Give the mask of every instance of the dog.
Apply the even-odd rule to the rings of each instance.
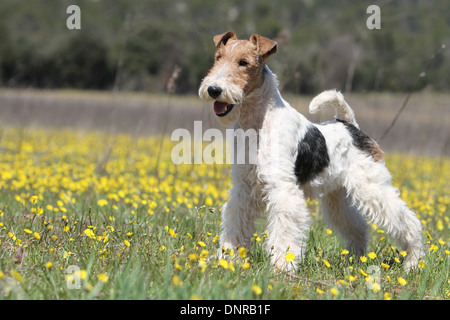
[[[329,105],[336,109],[335,120],[315,125],[288,104],[280,95],[277,79],[265,63],[277,50],[277,42],[254,33],[247,41],[238,39],[233,31],[214,36],[216,51],[214,64],[199,86],[199,98],[214,102],[213,108],[219,123],[235,130],[254,130],[265,133],[258,136],[256,163],[232,164],[231,172],[232,184],[229,201],[223,205],[220,241],[222,253],[240,246],[248,247],[255,230],[254,220],[257,216],[266,211],[268,215],[268,235],[266,247],[273,266],[283,271],[294,271],[300,265],[306,249],[311,217],[306,205],[307,198],[319,198],[324,219],[343,241],[344,246],[355,256],[364,256],[368,243],[368,222],[375,224],[384,230],[407,254],[403,265],[406,270],[414,268],[423,255],[421,222],[400,198],[398,189],[392,186],[390,174],[384,163],[382,150],[376,142],[360,130],[353,111],[344,99],[342,94],[334,90],[324,91],[312,100],[309,109],[312,114]],[[294,259],[286,259],[288,253]]]

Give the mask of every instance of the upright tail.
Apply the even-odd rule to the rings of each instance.
[[[343,95],[339,92],[335,90],[329,90],[321,93],[314,98],[311,102],[309,106],[309,112],[312,114],[316,113],[324,107],[324,106],[329,105],[334,107],[336,111],[335,119],[343,120],[353,125],[358,128],[360,128],[356,121],[353,111],[344,99]]]

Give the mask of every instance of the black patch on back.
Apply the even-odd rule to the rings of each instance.
[[[311,125],[302,140],[298,144],[298,152],[295,164],[294,172],[299,182],[303,184],[309,181],[324,170],[328,165],[330,161],[327,149],[326,141],[323,135],[316,126]]]
[[[344,120],[336,119],[336,121],[343,123],[347,130],[350,134],[352,138],[353,142],[353,145],[362,151],[368,153],[369,155],[373,155],[374,154],[375,142],[367,135],[352,124],[345,121]]]

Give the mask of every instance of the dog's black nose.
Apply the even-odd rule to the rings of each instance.
[[[222,89],[220,87],[214,86],[209,86],[207,90],[209,95],[214,99],[215,99],[220,96],[221,92],[222,94]]]

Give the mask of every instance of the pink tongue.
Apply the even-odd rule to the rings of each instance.
[[[221,114],[225,112],[225,107],[229,105],[228,103],[224,102],[215,101],[214,104],[214,110],[216,114]]]

